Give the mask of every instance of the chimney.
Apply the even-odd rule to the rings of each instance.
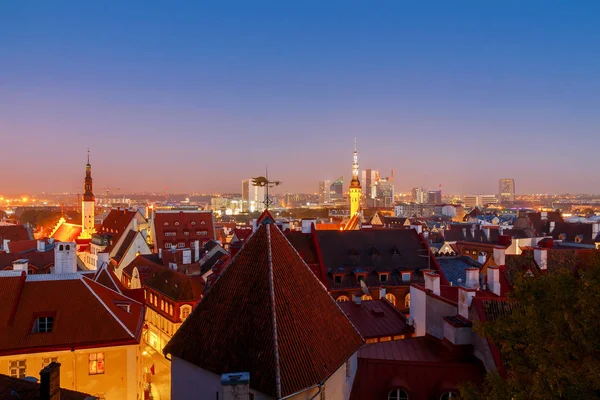
[[[162,259],[162,249],[159,249],[158,252],[159,259],[163,260]]]
[[[12,262],[13,270],[16,271],[24,271],[27,275],[28,271],[28,259],[19,259]]]
[[[499,236],[502,236],[503,234],[503,230],[504,230],[503,226],[499,226],[498,229]]]
[[[362,302],[362,293],[358,292],[360,293],[354,293],[352,296],[352,301],[356,304],[360,305]]]
[[[496,265],[501,266],[505,265],[505,261],[506,249],[502,248],[494,248],[493,253],[494,261]]]
[[[467,231],[466,228],[462,228],[463,239],[464,237],[465,239],[467,235]]]
[[[60,381],[60,366],[62,365],[56,362],[53,362],[40,371],[40,400],[61,400]]]
[[[194,262],[198,262],[200,258],[200,244],[199,240],[195,240],[194,243],[193,248],[194,246]]]
[[[496,295],[500,296],[501,292],[500,275],[499,277],[500,272],[499,267],[495,266],[488,266],[487,271],[487,289]]]
[[[99,252],[101,253],[97,253],[97,262],[96,269],[98,269],[104,264],[108,264],[109,262],[109,253],[107,252]]]
[[[134,231],[138,231],[138,222],[136,217],[135,219],[135,215],[132,222],[132,228]]]
[[[380,299],[384,299],[386,295],[386,289],[385,287],[381,287],[380,290]]]
[[[547,220],[548,217],[548,213],[546,212],[541,212],[541,219],[543,220]]]
[[[59,242],[55,244],[54,255],[54,270],[56,274],[77,273],[77,256],[76,254],[77,246],[75,242]]]
[[[546,270],[547,268],[547,256],[548,250],[544,248],[535,248],[534,251],[534,259],[536,263],[541,270]]]
[[[485,252],[479,252],[478,258],[478,262],[483,265],[484,263],[485,265],[486,259],[487,257]]]
[[[484,234],[487,240],[489,241],[490,239],[490,228],[484,228]]]
[[[466,271],[466,286],[469,288],[477,288],[479,285],[479,278],[480,270],[477,268],[467,268]]]
[[[37,240],[37,251],[40,252],[45,252],[46,248],[46,244],[44,240]]]
[[[433,272],[426,272],[424,275],[425,284],[425,288],[432,291],[435,295],[440,295],[440,277],[437,273]]]
[[[549,226],[549,233],[551,234],[554,230],[556,225],[555,221],[550,221]]]
[[[302,219],[301,223],[302,225],[302,233],[311,233],[311,225],[313,225],[313,223],[316,227],[316,219]]]
[[[594,222],[592,225],[592,239],[596,239],[596,238],[600,232],[600,222]]]
[[[473,298],[476,294],[478,288],[471,288],[460,286],[458,289],[458,307],[459,315],[464,318],[469,319],[469,308],[471,304]]]
[[[3,241],[3,245],[2,249],[7,253],[10,253],[9,246],[10,239],[4,239]]]
[[[249,388],[250,374],[247,372],[242,372],[240,373],[225,373],[221,375],[221,379],[223,400],[250,400],[250,392]]]

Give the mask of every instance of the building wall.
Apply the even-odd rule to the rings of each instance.
[[[220,375],[209,372],[174,356],[171,362],[171,400],[206,399],[211,399],[222,398],[221,382]],[[349,360],[349,370],[347,375],[346,363],[336,370],[328,380],[324,383],[324,395],[316,398],[331,400],[348,400],[349,398],[358,365],[357,353],[354,353]],[[295,400],[308,400],[318,393],[318,388],[315,387],[288,398]],[[273,398],[262,393],[252,390],[255,400],[271,400]]]
[[[140,400],[143,393],[142,378],[142,361],[139,344],[134,345],[65,351],[61,351],[5,356],[0,357],[0,373],[10,375],[9,365],[11,361],[26,360],[26,375],[39,379],[39,373],[42,368],[42,359],[56,357],[61,366],[61,380],[60,384],[62,388],[69,389],[100,396],[107,400]],[[105,365],[105,370],[104,374],[89,375],[89,357],[90,353],[104,353]]]
[[[82,231],[80,237],[84,239],[91,239],[91,235],[95,232],[94,225],[94,218],[95,208],[94,210],[95,205],[94,201],[82,201]]]
[[[138,234],[131,245],[121,259],[115,271],[119,278],[122,274],[122,269],[129,264],[134,260],[138,253],[142,255],[151,254],[151,251],[143,236],[140,234]]]
[[[444,339],[444,322],[443,318],[447,316],[452,316],[458,314],[458,307],[432,296],[427,296],[426,313],[426,333],[430,334],[440,339]]]

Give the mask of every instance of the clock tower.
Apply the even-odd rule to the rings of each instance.
[[[359,212],[360,208],[361,193],[362,191],[360,182],[358,177],[359,169],[358,158],[356,146],[356,138],[355,141],[352,169],[352,177],[349,190],[350,194],[350,216],[351,218]]]
[[[88,151],[88,158],[86,166],[86,175],[84,181],[84,192],[82,200],[82,231],[80,237],[82,239],[91,239],[92,235],[95,231],[94,223],[95,217],[95,198],[92,189],[92,184],[91,167],[89,157],[89,148]]]

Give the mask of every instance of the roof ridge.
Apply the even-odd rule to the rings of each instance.
[[[271,230],[272,224],[265,224],[267,239],[267,251],[269,271],[269,288],[272,311],[273,330],[274,340],[275,371],[276,389],[277,398],[281,398],[281,375],[279,358],[279,354],[277,330],[277,325],[276,308],[274,286],[274,275],[272,257],[272,253]]]
[[[100,297],[89,285],[85,280],[86,277],[82,276],[80,279],[81,281],[96,298],[122,327],[131,337],[135,339],[136,337],[116,315],[110,309],[104,302]]]

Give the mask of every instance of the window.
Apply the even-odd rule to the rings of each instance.
[[[189,231],[185,231],[182,233],[186,236],[189,236]]]
[[[385,297],[392,305],[396,306],[396,299],[395,295],[391,294],[392,293],[387,293],[385,296]]]
[[[440,397],[440,400],[448,400],[459,399],[459,397],[457,393],[455,392],[445,392],[447,393],[443,393]]]
[[[70,249],[70,245],[66,245],[65,248],[65,250],[69,251]]]
[[[334,278],[334,283],[337,284],[341,284],[342,282],[342,276],[340,275],[335,275]]]
[[[381,274],[379,275],[379,279],[381,283],[385,283],[388,282],[388,275],[386,272],[385,274]]]
[[[185,247],[185,243],[178,243],[177,246],[179,248],[183,248]]]
[[[350,301],[349,297],[342,295],[343,296],[339,296],[336,300],[338,302],[345,302]]]
[[[360,283],[361,281],[365,281],[366,280],[366,276],[362,274],[361,275],[357,275],[357,282]]]
[[[164,311],[164,302],[161,298],[160,303],[161,311]]]
[[[205,231],[196,231],[196,234],[202,236],[207,235],[207,232]]]
[[[166,249],[170,249],[172,246],[172,244],[170,243],[165,243],[165,247]]]
[[[49,316],[47,317],[41,317],[37,318],[34,324],[33,329],[33,333],[47,333],[52,332],[54,322],[54,318],[53,316]]]
[[[178,226],[179,224],[179,222],[175,222],[174,225]]]
[[[89,355],[89,375],[104,374],[105,370],[104,361],[104,353],[92,353],[90,354]]]
[[[402,281],[405,282],[410,282],[411,278],[411,273],[409,272],[402,272]]]
[[[25,377],[26,375],[26,360],[17,360],[15,361],[9,361],[9,375],[14,378],[18,378],[20,379]]]
[[[196,223],[197,222],[193,221],[191,223],[192,226],[196,225]]]
[[[170,224],[168,222],[164,222],[164,226],[168,226]]]
[[[410,293],[408,293],[405,297],[405,302],[404,300],[405,306],[405,308],[410,308]]]
[[[191,310],[190,308],[192,307],[188,306],[182,306],[181,309],[181,319],[184,320],[189,316]]]
[[[388,396],[388,400],[408,400],[408,395],[406,391],[402,389],[395,389],[390,392]]]
[[[172,317],[173,315],[173,307],[170,303],[169,305],[169,313]]]
[[[365,294],[363,295],[362,295],[361,299],[364,300],[372,300],[372,297],[369,295]]]
[[[49,365],[53,362],[58,362],[58,357],[50,357],[48,358],[42,358],[42,369]]]

